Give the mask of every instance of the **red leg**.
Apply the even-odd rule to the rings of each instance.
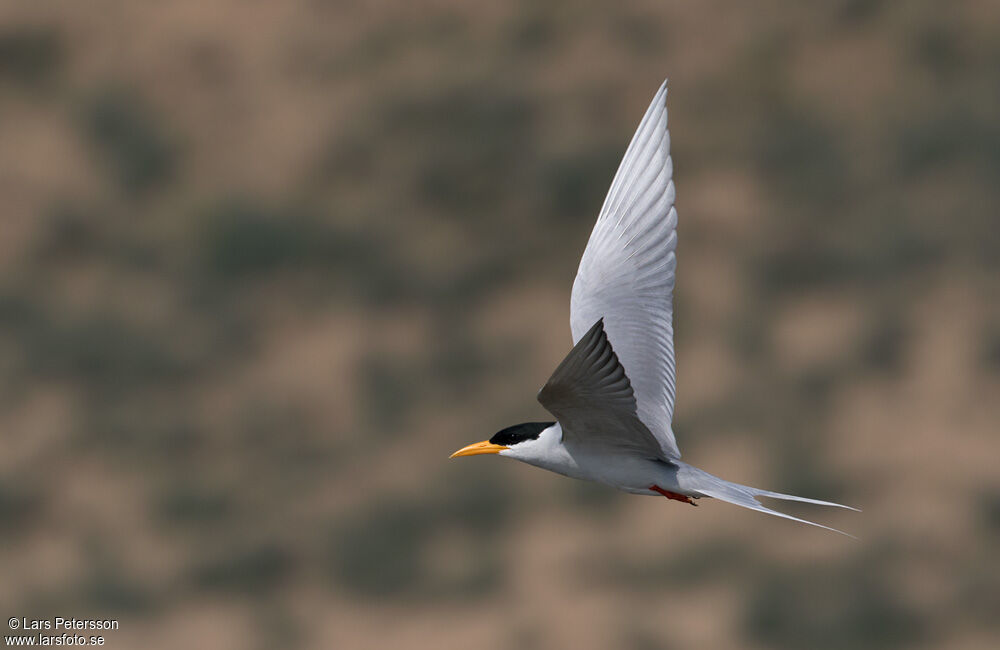
[[[656,485],[653,485],[648,488],[654,491],[669,499],[680,501],[694,506],[698,506],[690,497],[665,490]]]

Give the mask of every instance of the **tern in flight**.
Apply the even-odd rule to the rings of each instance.
[[[525,423],[503,429],[488,440],[460,448],[451,457],[496,453],[570,477],[602,483],[630,493],[662,496],[697,506],[694,500],[708,496],[736,505],[834,531],[840,531],[770,509],[756,499],[763,497],[853,509],[841,504],[768,491],[726,481],[680,460],[681,456],[671,426],[675,394],[675,362],[672,319],[672,294],[675,283],[678,215],[674,206],[675,192],[666,107],[667,85],[664,81],[643,117],[613,180],[581,260],[571,293],[571,327],[574,346],[538,394],[538,400],[558,421]]]

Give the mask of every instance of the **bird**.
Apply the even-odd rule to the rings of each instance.
[[[672,426],[676,386],[672,315],[677,259],[677,215],[666,98],[666,79],[651,101],[619,165],[581,259],[571,292],[571,326],[573,347],[536,396],[555,421],[529,422],[504,428],[489,439],[460,448],[450,458],[493,454],[513,459],[569,477],[601,483],[632,494],[661,496],[695,506],[699,498],[710,498],[854,537],[837,529],[771,509],[757,500],[761,497],[855,510],[852,506],[760,489],[728,481],[682,461]]]

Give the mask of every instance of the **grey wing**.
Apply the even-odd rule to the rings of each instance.
[[[631,381],[639,418],[657,439],[665,457],[678,459],[680,455],[671,427],[675,393],[675,364],[672,322],[672,295],[676,272],[677,217],[665,104],[667,89],[666,80],[653,99],[628,148],[613,181],[582,258],[573,286],[571,302],[571,325],[574,342],[579,342],[594,322],[603,317],[607,335]]]
[[[637,416],[635,399],[632,386],[605,333],[602,320],[598,320],[581,338],[555,371],[538,395],[539,402],[555,416],[562,426],[565,436],[593,448],[636,454],[653,458],[663,458],[659,442]]]

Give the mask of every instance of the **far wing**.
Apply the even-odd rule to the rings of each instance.
[[[657,439],[665,458],[679,458],[680,454],[671,427],[675,393],[675,365],[672,322],[672,292],[675,285],[677,212],[674,207],[675,192],[672,176],[666,104],[667,87],[665,81],[652,101],[627,150],[613,181],[581,261],[573,287],[571,302],[571,325],[574,342],[579,342],[594,322],[603,317],[607,336],[631,380],[638,417]]]
[[[653,458],[662,458],[661,445],[637,417],[635,400],[631,384],[605,333],[602,320],[598,320],[579,341],[555,371],[538,396],[540,403],[558,419],[566,436],[581,444],[613,451],[631,453]]]

